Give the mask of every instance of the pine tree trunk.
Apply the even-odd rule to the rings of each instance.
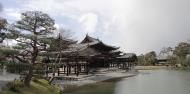
[[[38,51],[35,47],[34,49],[34,53],[32,55],[31,65],[29,69],[29,71],[24,80],[24,85],[28,87],[30,86],[30,82],[33,76],[33,71],[35,62],[37,58]]]
[[[29,72],[26,76],[24,80],[24,85],[28,87],[30,86],[30,82],[32,78],[33,72],[33,66],[30,66],[29,71]]]

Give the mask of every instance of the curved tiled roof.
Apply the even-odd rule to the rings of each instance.
[[[91,37],[87,34],[86,36],[80,44],[88,43],[95,42],[100,42],[98,39]]]

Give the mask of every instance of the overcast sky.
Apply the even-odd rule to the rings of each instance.
[[[29,10],[37,10],[42,11],[49,14],[53,18],[55,19],[57,27],[62,27],[70,30],[74,33],[74,37],[78,40],[82,40],[87,33],[93,37],[98,38],[104,42],[108,44],[121,47],[121,50],[128,52],[133,52],[139,54],[147,52],[154,50],[158,52],[162,47],[173,46],[182,41],[187,41],[190,37],[190,0],[0,0],[4,8],[0,15],[1,16],[8,19],[9,23],[19,20],[20,13]]]

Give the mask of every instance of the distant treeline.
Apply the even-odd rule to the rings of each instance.
[[[170,47],[166,47],[162,48],[162,49],[158,55],[157,55],[155,51],[152,51],[148,53],[139,55],[138,57],[138,61],[137,64],[140,65],[154,65],[158,64],[157,60],[159,56],[164,57],[167,59],[166,64],[174,66],[176,66],[176,64],[180,64],[183,67],[189,67],[190,65],[190,43],[188,42],[181,42],[177,44],[174,48]]]

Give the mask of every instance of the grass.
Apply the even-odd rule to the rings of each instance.
[[[115,78],[113,79],[107,80],[102,82],[98,82],[93,84],[90,84],[78,87],[66,89],[64,92],[64,94],[114,94],[115,87],[116,83],[117,82],[123,78]]]
[[[60,94],[60,89],[58,87],[54,86],[48,84],[48,81],[47,81],[43,79],[38,79],[38,81],[31,81],[31,85],[28,89],[28,87],[17,88],[19,89],[15,91],[14,89],[14,91],[10,89],[6,89],[1,92],[0,93],[1,94]]]

